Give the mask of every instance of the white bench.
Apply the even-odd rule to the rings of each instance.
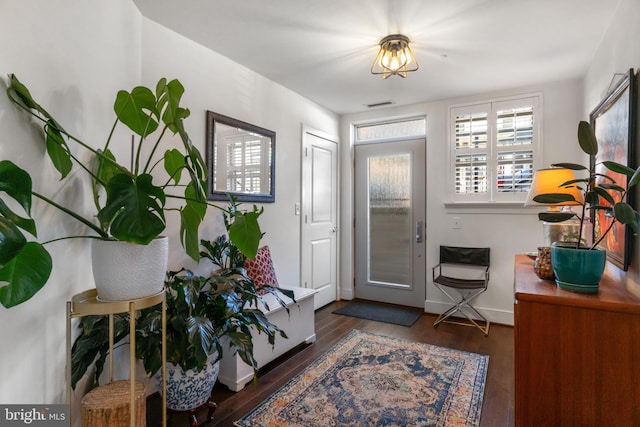
[[[317,291],[313,289],[280,287],[280,288],[293,290],[297,305],[290,299],[280,294],[289,309],[289,313],[280,305],[273,295],[267,294],[262,296],[269,307],[268,312],[261,303],[259,307],[266,315],[268,320],[287,333],[288,340],[277,335],[274,349],[269,343],[267,337],[263,332],[259,334],[252,328],[252,334],[254,350],[254,356],[259,368],[264,366],[286,352],[303,343],[312,343],[316,341],[314,313],[314,296]],[[218,380],[232,391],[241,391],[246,384],[253,380],[254,373],[253,368],[248,365],[236,354],[228,348],[228,342],[223,342],[224,352],[220,365]]]

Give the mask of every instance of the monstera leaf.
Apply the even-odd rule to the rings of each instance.
[[[8,284],[0,288],[0,303],[7,308],[23,303],[33,297],[46,283],[49,278],[52,268],[52,260],[50,255],[40,243],[34,242],[28,242],[22,248],[18,254],[0,268],[0,282],[4,282]]]
[[[141,244],[148,244],[164,230],[166,225],[164,215],[165,195],[161,188],[153,185],[151,175],[145,174],[135,177],[125,174],[117,174],[109,182],[107,186],[107,199],[105,207],[100,210],[98,218],[102,224],[109,224],[110,234],[118,240]]]
[[[119,120],[139,136],[145,137],[155,131],[158,127],[158,123],[157,118],[159,114],[156,104],[156,99],[152,91],[148,88],[139,86],[134,88],[130,93],[124,90],[119,91],[114,106],[114,110]]]
[[[34,236],[36,235],[36,227],[33,219],[21,216],[13,211],[5,201],[0,197],[0,303],[7,308],[23,303],[32,297],[44,286],[50,275],[52,268],[52,262],[51,257],[41,244],[34,242],[28,242],[21,230],[24,230]],[[29,174],[10,161],[0,161],[0,190],[7,195],[24,210],[26,214],[30,215],[32,192],[32,182]]]

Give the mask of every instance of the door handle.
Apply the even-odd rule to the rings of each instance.
[[[422,243],[423,241],[423,221],[417,221],[416,224],[416,242],[418,243]]]

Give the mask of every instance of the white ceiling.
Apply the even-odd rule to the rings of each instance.
[[[143,15],[227,57],[339,114],[367,110],[366,105],[386,101],[401,105],[451,98],[583,76],[608,26],[620,0],[180,0],[133,0]],[[379,39],[395,32],[407,35],[421,68],[403,79],[395,75],[386,80],[369,72],[377,51]]]

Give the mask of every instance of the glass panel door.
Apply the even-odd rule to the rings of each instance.
[[[411,263],[412,241],[405,237],[411,234],[411,156],[407,153],[372,157],[368,158],[369,168],[368,208],[369,224],[368,237],[369,241],[368,272],[368,281],[380,284],[408,287],[411,283],[411,278],[409,274]]]
[[[356,264],[356,297],[358,298],[423,308],[425,297],[425,252],[424,233],[425,207],[425,139],[412,140],[362,145],[356,146],[356,188],[355,192],[356,206],[355,254]]]

